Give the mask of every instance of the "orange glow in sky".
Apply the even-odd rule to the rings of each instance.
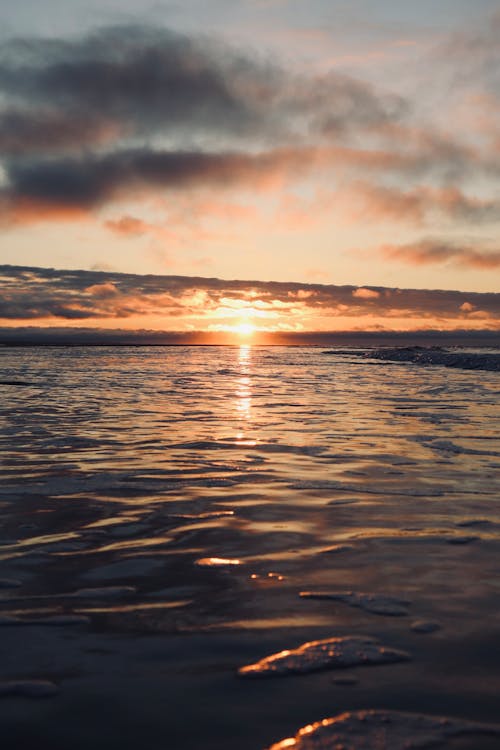
[[[242,341],[257,343],[266,335],[274,332],[285,335],[306,332],[365,331],[468,330],[500,330],[499,295],[454,291],[441,291],[364,286],[344,286],[301,283],[226,281],[220,279],[123,274],[115,272],[65,271],[4,266],[0,274],[0,290],[4,311],[13,313],[0,317],[0,325],[7,327],[25,326],[150,331],[205,332],[211,334],[230,334]]]
[[[494,0],[414,4],[360,0],[367,16],[347,13],[344,0],[313,0],[301,12],[299,2],[240,2],[190,2],[178,3],[172,16],[141,10],[139,25],[124,23],[112,0],[100,0],[110,24],[97,27],[77,15],[43,11],[44,21],[56,36],[46,35],[33,1],[33,14],[22,13],[17,3],[4,3],[7,16],[0,58],[0,326],[82,328],[224,333],[255,342],[259,335],[327,331],[498,330],[500,326],[498,273],[500,269],[499,118],[500,14],[491,11]],[[95,0],[74,0],[76,10]]]

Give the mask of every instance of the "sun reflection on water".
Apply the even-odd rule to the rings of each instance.
[[[251,346],[247,345],[240,345],[238,355],[238,376],[236,381],[235,402],[237,414],[239,419],[249,423],[251,419],[252,397],[251,384]]]

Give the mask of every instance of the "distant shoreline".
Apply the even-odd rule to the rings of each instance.
[[[393,347],[437,346],[452,347],[477,347],[500,348],[500,333],[496,331],[441,331],[431,330],[408,332],[397,331],[389,332],[338,331],[334,332],[275,332],[257,333],[252,336],[240,336],[236,334],[223,332],[178,332],[138,330],[134,331],[93,329],[69,329],[25,327],[21,328],[0,328],[0,347],[58,346],[63,347],[91,346],[96,347],[187,346],[240,346],[245,345],[264,346],[315,347],[368,347],[372,348]]]

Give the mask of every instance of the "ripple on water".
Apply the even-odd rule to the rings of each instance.
[[[1,579],[0,580],[0,588],[13,588],[20,587],[23,583],[19,580],[15,579],[9,579],[3,578]]]
[[[417,633],[426,634],[432,633],[437,631],[441,629],[441,625],[437,622],[425,620],[417,620],[411,624],[411,630]]]
[[[91,599],[102,598],[118,598],[131,595],[137,593],[137,588],[133,586],[111,586],[108,587],[84,588],[67,595],[68,597],[75,598],[93,598]]]
[[[477,541],[481,538],[476,535],[470,535],[466,536],[452,536],[446,540],[448,544],[455,545],[463,545],[468,544]]]
[[[60,627],[86,625],[90,624],[90,619],[86,615],[70,614],[62,614],[60,615],[51,615],[43,617],[38,617],[22,618],[15,616],[8,615],[0,616],[0,625],[9,626],[53,626]]]
[[[55,683],[44,680],[14,680],[10,681],[0,681],[0,697],[17,696],[33,698],[42,698],[54,696],[59,692],[59,688]]]
[[[218,557],[208,557],[204,558],[201,558],[195,561],[197,566],[204,567],[219,567],[238,566],[242,564],[242,561],[238,559],[234,559]]]
[[[165,564],[163,558],[139,557],[131,557],[98,567],[85,572],[81,576],[82,580],[94,581],[98,582],[134,576],[150,576]]]
[[[408,600],[392,596],[377,594],[350,592],[312,592],[306,591],[300,593],[300,598],[330,600],[339,601],[353,607],[359,608],[374,614],[390,616],[403,616],[408,615],[408,606],[410,603]]]
[[[330,547],[320,550],[320,554],[338,554],[343,552],[347,552],[356,550],[355,545],[349,544],[335,544]]]
[[[282,651],[264,658],[257,662],[243,667],[238,670],[238,674],[243,677],[263,677],[305,673],[327,669],[344,668],[354,666],[382,664],[410,660],[410,655],[406,652],[390,648],[379,644],[375,639],[367,637],[347,636],[307,642],[295,649]]]
[[[296,750],[407,750],[428,747],[443,743],[449,738],[458,737],[462,735],[485,735],[500,736],[500,726],[490,725],[431,716],[393,711],[368,710],[344,713],[332,718],[328,718],[301,728],[293,738],[288,738],[271,746],[268,750],[285,750],[292,747]]]
[[[495,591],[498,581],[495,552],[500,528],[496,498],[499,462],[493,373],[476,378],[453,370],[402,368],[397,371],[337,360],[328,363],[313,349],[247,350],[252,362],[244,366],[237,349],[195,347],[140,349],[15,350],[3,352],[1,378],[31,379],[33,372],[44,386],[43,399],[13,388],[0,408],[6,427],[0,443],[8,458],[0,468],[0,519],[3,531],[0,629],[7,649],[3,677],[10,680],[70,674],[94,639],[119,637],[125,659],[102,680],[103,659],[85,656],[85,680],[100,683],[102,696],[120,709],[128,691],[123,679],[139,684],[151,671],[146,661],[150,633],[161,633],[163,647],[187,668],[164,668],[155,661],[154,672],[174,701],[180,687],[216,698],[221,674],[238,651],[242,676],[282,675],[326,669],[319,681],[338,696],[360,675],[350,708],[390,706],[424,711],[431,693],[464,714],[474,710],[496,722],[493,642]],[[378,750],[370,719],[357,734],[347,722],[337,724],[339,746]],[[359,666],[410,658],[387,647],[415,648],[415,664],[388,665],[376,682]],[[224,691],[225,711],[235,725],[245,721],[246,708],[238,690]],[[231,744],[225,723],[214,721],[203,739],[211,748]],[[403,724],[398,736],[392,722],[388,744],[401,735],[409,745],[426,736],[421,725]],[[336,601],[298,602],[300,588],[343,596]],[[288,727],[267,735],[269,745],[304,724],[289,717]],[[262,729],[247,722],[247,744],[258,748]],[[338,631],[332,623],[338,615],[366,626]],[[251,684],[256,716],[267,700],[259,685]],[[314,702],[314,694],[295,694],[289,708]],[[202,725],[207,709],[200,700],[190,713]],[[307,715],[307,721],[337,714],[339,706]],[[292,681],[315,692],[315,674]],[[249,369],[248,398],[240,387],[241,367]],[[308,644],[303,641],[332,635],[352,637]],[[58,741],[58,721],[46,736],[47,745]],[[450,680],[450,663],[467,679]],[[359,637],[364,631],[379,636],[380,643]],[[146,722],[158,720],[148,701]],[[409,596],[414,605],[381,593]],[[197,729],[195,739],[182,741],[193,748],[201,737]],[[265,688],[282,690],[284,678]],[[257,660],[287,646],[292,650]],[[173,716],[182,732],[183,713]]]

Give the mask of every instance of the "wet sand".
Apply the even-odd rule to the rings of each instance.
[[[451,370],[398,366],[398,376],[347,353],[328,358],[313,350],[210,350],[103,352],[34,350],[3,353],[1,381],[27,380],[35,386],[3,385],[2,436],[0,630],[3,645],[0,687],[3,748],[175,748],[179,750],[260,750],[295,737],[299,728],[351,711],[335,728],[348,748],[370,748],[372,719],[360,735],[357,711],[381,709],[394,732],[385,742],[389,750],[431,727],[414,715],[445,716],[459,722],[499,723],[499,512],[498,375]],[[500,738],[451,723],[457,733],[439,734],[444,746],[464,750],[494,750]],[[245,676],[244,669],[285,651],[298,653],[301,662],[285,673]],[[304,646],[319,641],[328,647]]]

